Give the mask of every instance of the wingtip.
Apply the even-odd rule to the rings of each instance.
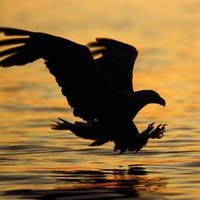
[[[13,36],[20,35],[18,36],[22,35],[21,36],[33,34],[31,33],[34,33],[26,30],[14,28],[6,27],[0,27],[0,32],[5,33],[3,34],[9,36]]]

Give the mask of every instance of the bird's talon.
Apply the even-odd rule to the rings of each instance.
[[[158,139],[161,139],[164,135],[165,134],[160,134],[162,135],[159,135]]]
[[[158,129],[162,129],[159,127],[163,127],[163,124],[159,124],[157,127]]]
[[[153,123],[150,124],[149,123],[148,128],[153,128],[155,123],[154,121]]]
[[[154,138],[160,139],[165,135],[163,134],[167,131],[165,131],[165,126],[168,124],[159,124],[156,128],[156,129],[149,133],[149,138],[156,139]]]

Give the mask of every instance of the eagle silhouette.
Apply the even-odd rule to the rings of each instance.
[[[133,151],[138,152],[142,147],[146,145],[149,138],[161,138],[165,131],[165,124],[159,124],[155,130],[152,122],[141,134],[133,122],[133,120],[139,111],[148,104],[153,103],[165,106],[165,100],[156,92],[152,90],[148,90],[134,91],[133,87],[132,78],[134,64],[138,53],[135,47],[112,39],[104,38],[97,38],[95,42],[92,42],[85,46],[63,38],[44,33],[34,32],[12,28],[7,28],[1,27],[0,31],[7,36],[14,36],[11,38],[0,41],[0,46],[16,45],[5,50],[0,51],[0,57],[3,57],[0,63],[3,68],[18,65],[24,65],[38,59],[43,58],[46,66],[54,77],[61,88],[61,92],[66,97],[69,104],[73,109],[74,116],[82,118],[83,122],[79,122],[71,123],[60,118],[52,127],[54,129],[65,130],[70,130],[76,135],[85,139],[90,139],[95,141],[90,146],[101,145],[109,141],[115,142],[114,151],[119,150],[121,153],[127,151]]]

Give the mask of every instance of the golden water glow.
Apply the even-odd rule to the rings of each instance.
[[[53,189],[85,188],[98,187],[103,189],[130,186],[144,198],[150,196],[154,199],[200,199],[199,190],[199,175],[200,115],[200,95],[199,91],[200,85],[200,40],[200,2],[188,0],[172,1],[168,0],[160,1],[155,0],[147,1],[143,0],[139,1],[125,0],[92,1],[50,0],[35,0],[30,2],[22,0],[1,0],[1,11],[0,26],[13,27],[46,32],[58,35],[85,44],[97,37],[109,37],[129,43],[135,46],[139,52],[138,58],[135,64],[133,81],[135,90],[150,89],[156,90],[166,100],[167,104],[165,108],[155,105],[149,105],[142,110],[134,120],[140,131],[145,129],[150,122],[167,123],[167,132],[161,140],[151,140],[145,148],[137,154],[130,153],[119,155],[112,151],[113,143],[109,143],[97,148],[87,147],[90,142],[76,137],[68,131],[54,131],[50,129],[51,119],[55,120],[59,117],[72,121],[77,120],[73,117],[72,112],[55,81],[45,68],[42,60],[22,67],[15,67],[7,69],[0,69],[0,122],[1,130],[0,155],[2,166],[0,170],[0,178],[3,182],[0,186],[0,191],[19,189],[38,189],[42,188],[49,191]],[[103,171],[99,170],[104,168],[104,182],[91,183],[88,179],[88,170],[94,173]],[[143,175],[128,174],[128,165],[133,165],[144,167],[141,171]],[[74,175],[74,179],[82,180],[84,182],[68,182],[67,174]],[[0,34],[0,40],[4,36]]]

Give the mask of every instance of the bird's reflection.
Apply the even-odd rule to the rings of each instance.
[[[27,197],[33,199],[41,200],[52,199],[52,200],[60,198],[79,199],[116,199],[114,198],[120,199],[138,197],[151,196],[151,199],[163,199],[166,197],[162,193],[162,189],[166,188],[167,182],[167,178],[161,177],[149,178],[149,175],[145,168],[141,166],[130,165],[127,169],[117,168],[119,169],[111,169],[89,170],[74,170],[70,171],[66,170],[62,171],[52,171],[51,175],[56,182],[56,188],[49,190],[17,190],[7,191],[4,195],[18,195],[23,198]]]

